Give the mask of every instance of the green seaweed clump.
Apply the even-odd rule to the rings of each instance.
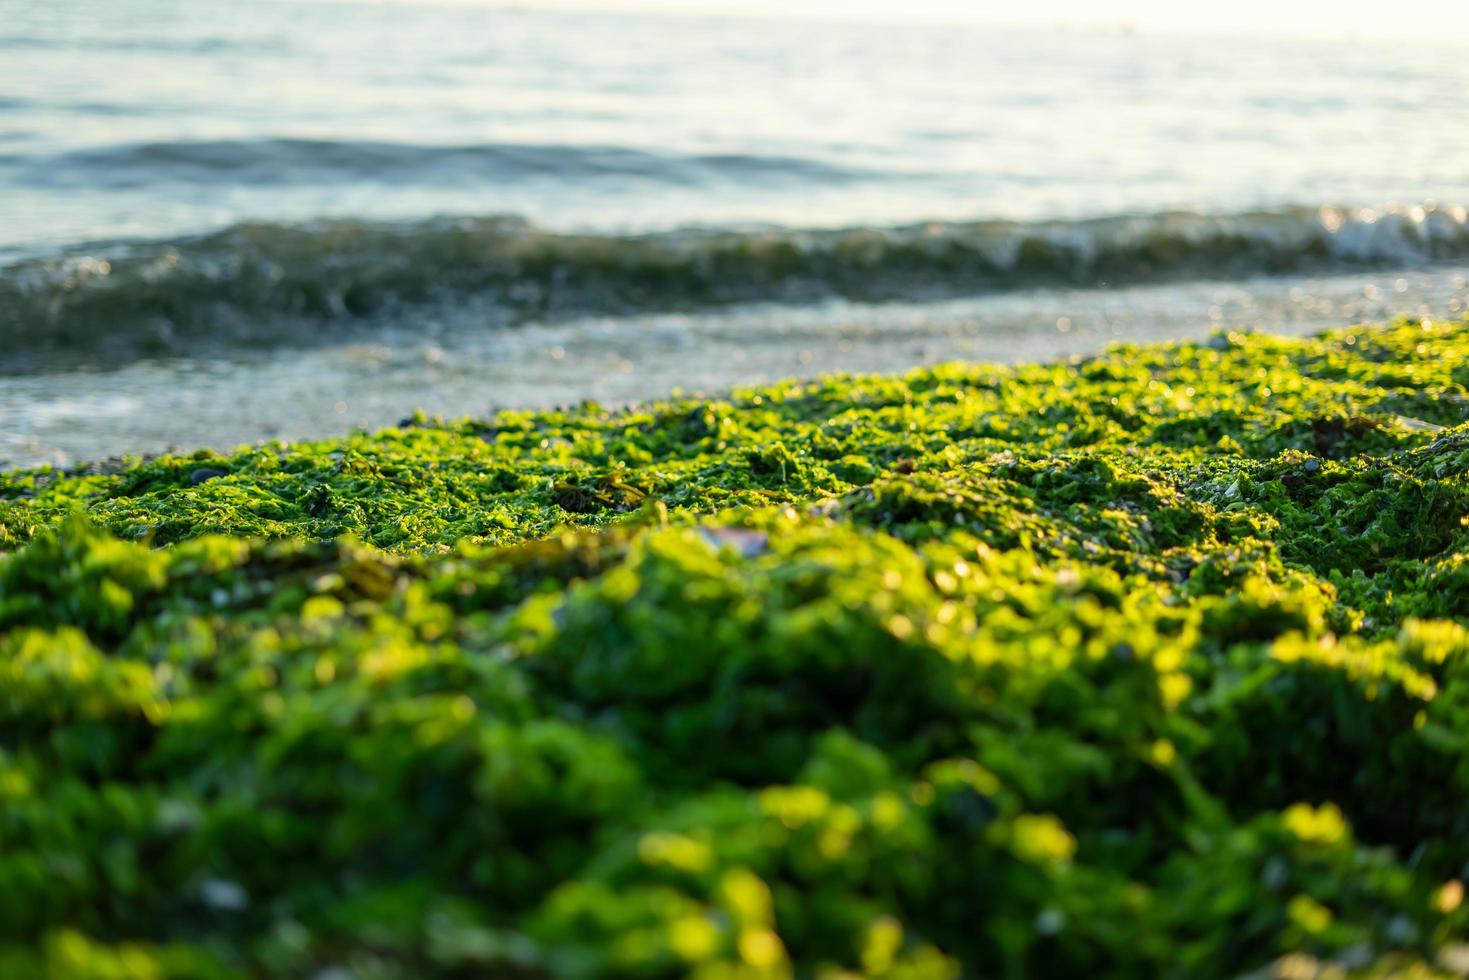
[[[1406,321],[1301,340],[1237,334],[1038,366],[947,365],[894,377],[836,376],[611,411],[596,405],[459,422],[417,418],[373,435],[0,476],[0,976],[61,978],[780,977],[1456,977],[1469,970],[1469,324]]]

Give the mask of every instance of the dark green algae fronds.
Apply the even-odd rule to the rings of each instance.
[[[1465,976],[1469,954],[1469,324],[1401,323],[1296,340],[1224,333],[1202,344],[1114,348],[1095,358],[1041,366],[950,365],[896,377],[833,377],[612,412],[595,407],[448,424],[424,419],[373,435],[95,468],[0,475],[0,977],[844,976]]]

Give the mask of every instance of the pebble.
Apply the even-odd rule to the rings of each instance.
[[[197,486],[210,480],[228,475],[228,471],[216,468],[208,467],[204,467],[193,470],[189,476],[190,484]]]

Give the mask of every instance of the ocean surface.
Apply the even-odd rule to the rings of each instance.
[[[295,0],[0,0],[0,465],[66,464],[121,453],[323,435],[391,423],[417,409],[453,415],[584,400],[621,401],[839,369],[897,370],[942,359],[1043,357],[1085,351],[1115,340],[1200,336],[1220,326],[1297,331],[1392,315],[1463,316],[1469,255],[1469,47],[1451,43],[1170,37],[1131,33],[551,12],[462,3]]]

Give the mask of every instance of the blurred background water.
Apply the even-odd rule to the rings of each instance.
[[[390,424],[417,407],[452,415],[597,398],[616,401],[833,369],[895,369],[942,359],[1038,357],[1089,349],[1111,340],[1197,335],[1219,324],[1297,331],[1393,314],[1460,316],[1469,248],[1469,57],[1452,42],[1159,36],[1144,33],[540,11],[465,4],[199,0],[0,0],[0,461],[19,465]]]

